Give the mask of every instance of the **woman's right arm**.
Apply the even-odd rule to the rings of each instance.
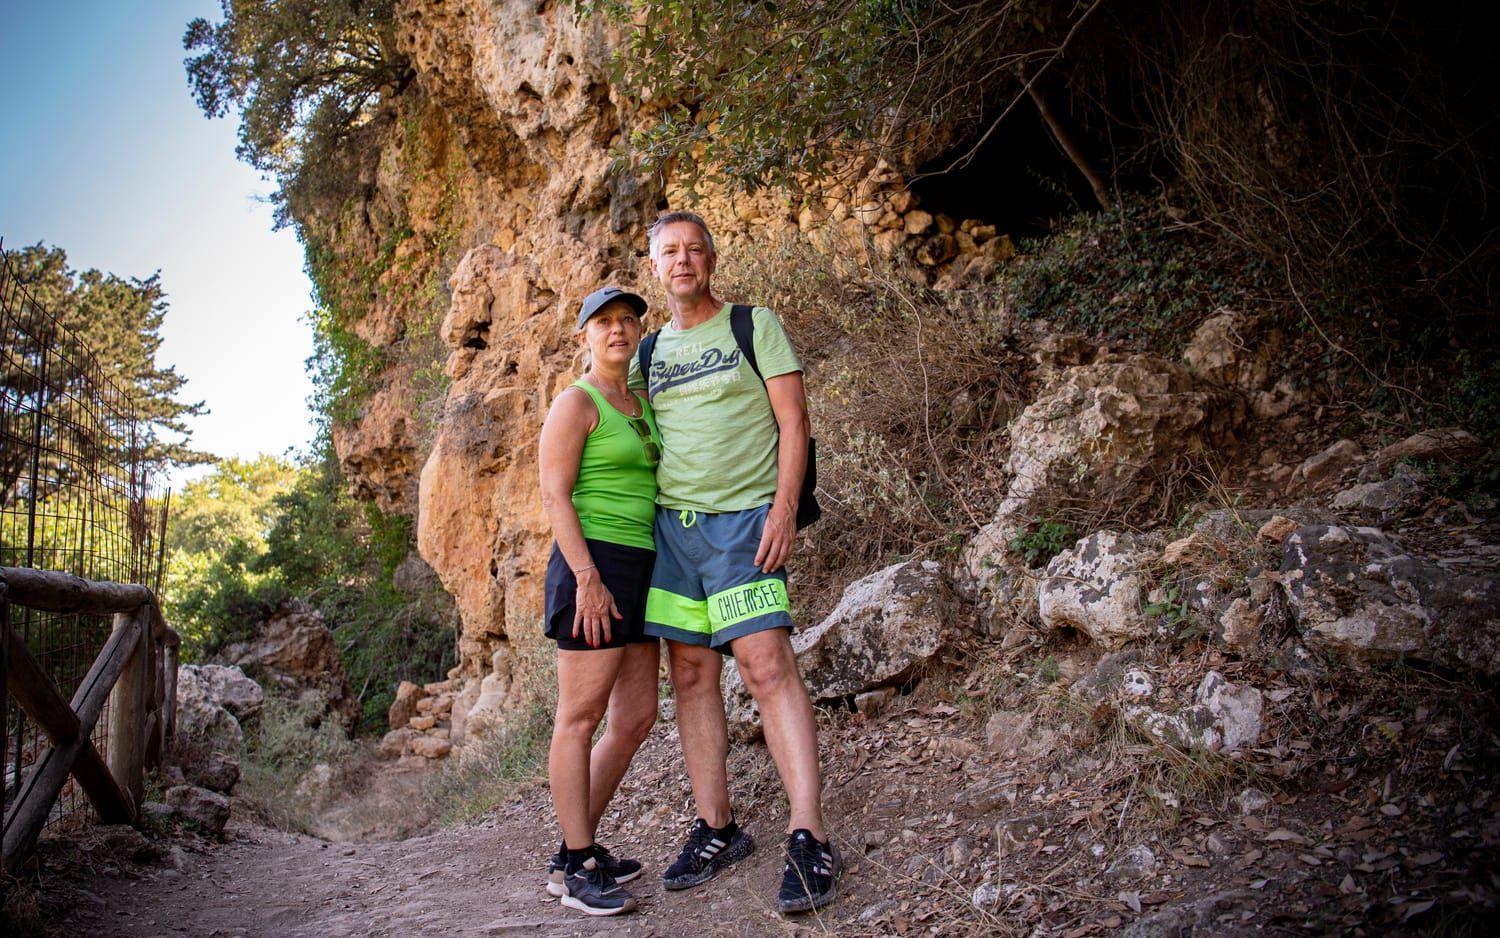
[[[598,420],[597,410],[585,393],[574,390],[561,393],[555,400],[544,423],[539,442],[539,467],[543,506],[561,553],[573,572],[578,585],[573,636],[578,639],[581,630],[591,646],[610,641],[612,618],[622,618],[608,590],[603,584],[587,546],[572,496],[586,439]]]

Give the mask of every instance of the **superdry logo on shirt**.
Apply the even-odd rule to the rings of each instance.
[[[737,371],[742,355],[738,348],[727,354],[719,348],[711,347],[703,352],[698,359],[684,363],[670,364],[660,359],[652,361],[649,379],[649,396],[653,397],[666,389],[699,381],[713,375]]]

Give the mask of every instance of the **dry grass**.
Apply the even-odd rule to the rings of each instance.
[[[1019,353],[993,287],[937,292],[915,284],[908,262],[850,251],[824,254],[799,239],[785,238],[725,259],[723,295],[771,307],[782,318],[805,365],[818,454],[819,499],[826,518],[804,533],[805,545],[792,565],[805,599],[818,611],[832,604],[843,584],[879,566],[923,552],[957,549],[966,533],[988,521],[999,498],[1006,425],[1024,402],[1025,379],[1032,365]]]

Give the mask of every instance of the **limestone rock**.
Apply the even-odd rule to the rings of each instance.
[[[1221,637],[1231,649],[1243,653],[1255,647],[1260,638],[1262,619],[1262,609],[1246,597],[1235,597],[1219,618]]]
[[[378,746],[378,751],[381,756],[389,758],[398,758],[405,752],[407,743],[414,735],[411,730],[403,727],[389,731],[382,738]]]
[[[255,638],[226,647],[218,657],[259,677],[262,683],[275,686],[296,699],[315,701],[319,709],[337,719],[347,732],[352,730],[360,714],[359,701],[349,689],[333,634],[319,613],[300,601],[293,600],[282,604],[273,616],[259,626]]]
[[[427,759],[436,759],[446,757],[453,747],[449,741],[436,738],[431,736],[422,735],[413,737],[408,744],[412,753]]]
[[[1460,428],[1451,427],[1422,431],[1381,449],[1375,454],[1375,464],[1382,471],[1388,470],[1390,466],[1402,460],[1451,462],[1466,458],[1482,451],[1483,443],[1478,437]]]
[[[1247,388],[1258,388],[1267,383],[1271,348],[1263,336],[1257,335],[1255,343],[1247,343],[1245,338],[1251,331],[1243,315],[1230,311],[1222,311],[1199,324],[1184,350],[1183,357],[1196,374],[1216,383]]]
[[[393,730],[405,727],[410,719],[415,715],[417,703],[421,696],[422,692],[421,688],[412,682],[403,680],[399,684],[388,712],[388,722]]]
[[[1139,880],[1151,875],[1155,870],[1157,863],[1155,855],[1147,845],[1137,844],[1116,859],[1108,868],[1108,875],[1124,880]]]
[[[1244,418],[1237,397],[1227,392],[1202,388],[1187,368],[1147,354],[1108,354],[1052,372],[1040,394],[1009,426],[1011,446],[1005,469],[1011,482],[992,522],[981,529],[964,551],[965,584],[973,584],[977,593],[1009,565],[1005,559],[1009,543],[1052,503],[1064,498],[1084,503],[1102,503],[1133,490],[1146,473],[1181,456],[1199,453],[1215,446]]]
[[[1016,748],[1023,742],[1032,722],[1032,714],[1006,710],[1000,710],[991,715],[986,723],[985,730],[986,745],[991,750],[1001,753]]]
[[[1351,440],[1346,439],[1338,441],[1303,461],[1294,472],[1293,478],[1318,488],[1331,484],[1363,458],[1363,452],[1357,443]]]
[[[1152,555],[1138,546],[1131,535],[1102,531],[1079,541],[1073,548],[1058,555],[1048,564],[1045,578],[1038,585],[1038,609],[1042,625],[1051,630],[1073,628],[1085,634],[1101,647],[1112,649],[1149,634],[1150,625],[1142,608],[1145,580],[1143,569]]]
[[[1297,625],[1306,643],[1363,664],[1409,657],[1493,676],[1500,672],[1500,576],[1490,573],[1465,573],[1445,567],[1439,562],[1413,556],[1393,537],[1375,528],[1332,525],[1309,525],[1301,528],[1284,542],[1280,574]]]
[[[238,720],[212,696],[209,682],[203,679],[199,665],[184,665],[179,668],[177,684],[177,725],[179,734],[194,744],[211,751],[238,753],[245,747],[243,730]]]
[[[887,687],[869,691],[856,695],[855,700],[855,705],[858,712],[867,716],[873,716],[877,714],[892,700],[896,697],[898,692],[896,688]]]
[[[1257,532],[1259,538],[1280,544],[1299,527],[1298,522],[1280,515],[1276,515],[1261,525]]]
[[[956,629],[957,601],[937,563],[910,561],[886,568],[848,585],[837,607],[819,625],[793,634],[792,644],[800,671],[815,702],[861,693],[869,689],[900,684],[939,652]],[[757,732],[759,713],[734,663],[725,667],[724,686],[732,725],[742,737]]]
[[[241,768],[238,760],[224,753],[216,751],[200,762],[185,766],[185,775],[194,785],[227,795],[231,793],[241,774]]]
[[[1175,747],[1186,749],[1196,748],[1214,752],[1232,751],[1254,743],[1261,733],[1263,700],[1260,691],[1252,687],[1233,685],[1216,671],[1210,671],[1199,685],[1193,705],[1176,712],[1161,712],[1144,705],[1126,706],[1123,712],[1126,722],[1145,734]]]
[[[1398,465],[1389,479],[1357,484],[1336,494],[1330,502],[1333,508],[1349,512],[1364,520],[1379,523],[1417,512],[1427,501],[1425,475],[1408,465]]]
[[[226,709],[240,721],[258,714],[264,703],[265,695],[261,686],[247,676],[241,668],[214,664],[182,666],[178,672],[191,667],[211,698]]]
[[[195,824],[201,829],[214,835],[221,837],[230,815],[230,802],[225,796],[209,790],[191,785],[179,785],[166,790],[165,801],[176,815]]]

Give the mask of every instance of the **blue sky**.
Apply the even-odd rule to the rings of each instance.
[[[234,117],[208,121],[191,100],[183,67],[182,32],[195,16],[220,19],[218,0],[164,0],[148,3],[58,2],[6,4],[0,15],[0,87],[6,88],[4,121],[0,121],[0,235],[9,249],[44,241],[64,248],[74,269],[94,268],[140,278],[160,270],[170,303],[158,363],[174,365],[189,381],[183,397],[206,402],[211,412],[193,422],[193,444],[221,456],[278,453],[307,444],[313,430],[306,400],[312,389],[302,367],[311,350],[311,330],[300,320],[312,303],[300,245],[290,230],[272,231],[272,209],[263,200],[272,187],[234,157],[237,123]]]

